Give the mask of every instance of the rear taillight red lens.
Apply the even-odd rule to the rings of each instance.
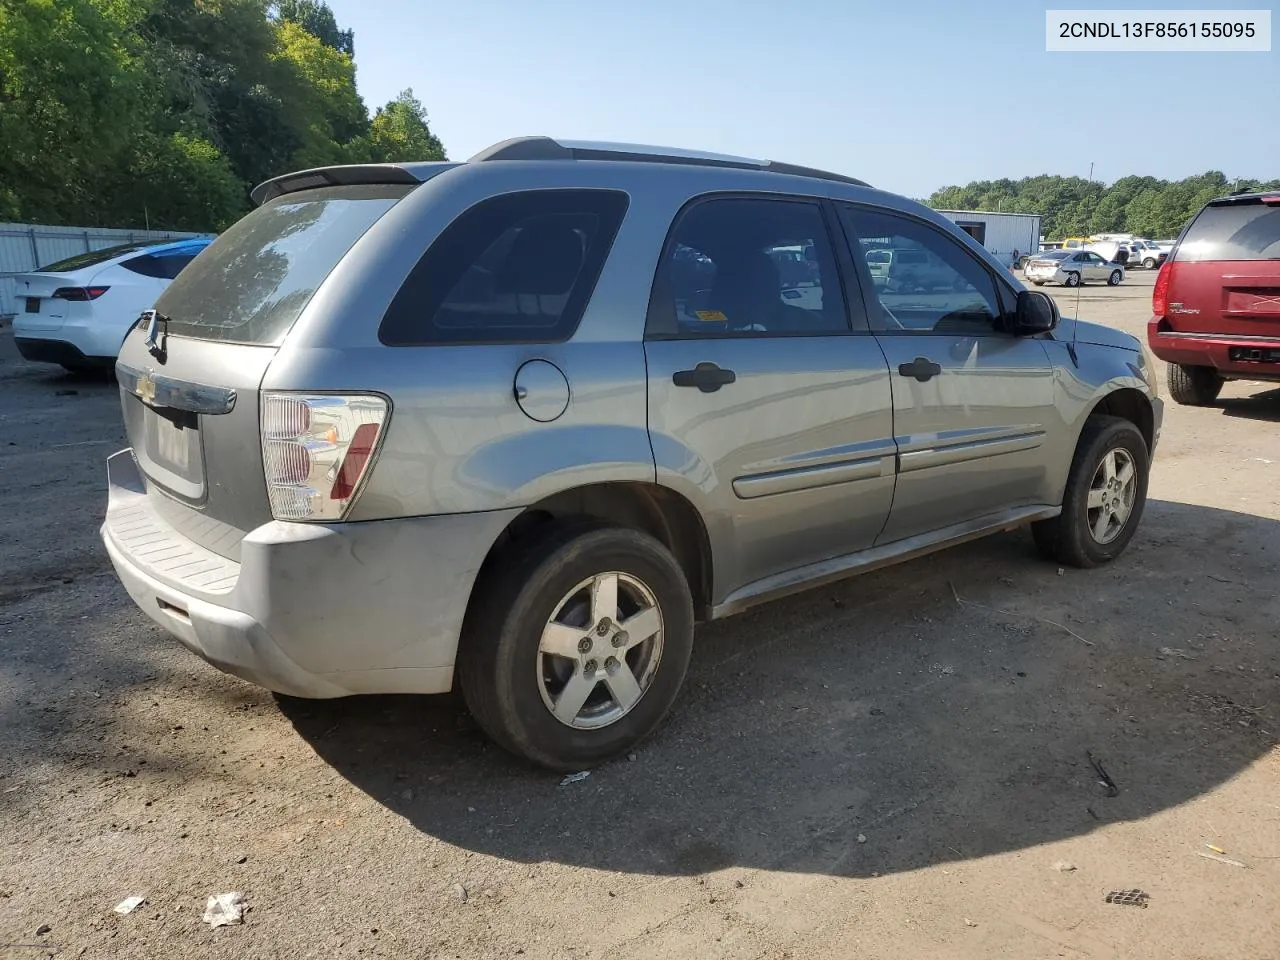
[[[306,395],[263,393],[261,427],[264,470],[273,517],[280,520],[341,521],[350,506],[375,453],[389,412],[386,399],[370,395]]]
[[[94,300],[106,293],[110,288],[106,286],[93,286],[89,287],[65,287],[56,289],[51,297],[69,301],[82,302]]]
[[[1152,297],[1152,306],[1153,314],[1158,317],[1164,317],[1167,312],[1168,292],[1173,271],[1176,265],[1174,262],[1166,260],[1161,266],[1155,282]]]
[[[372,454],[379,432],[379,424],[365,423],[356,428],[330,493],[330,500],[345,500],[351,497]]]

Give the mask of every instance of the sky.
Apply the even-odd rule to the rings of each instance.
[[[1216,168],[1230,177],[1280,178],[1280,44],[1267,53],[1046,53],[1045,9],[1109,9],[1099,0],[977,3],[972,0],[683,0],[453,0],[328,0],[341,27],[354,29],[358,87],[371,111],[409,86],[422,101],[451,159],[464,159],[492,143],[520,134],[678,146],[807,165],[856,176],[886,190],[922,198],[944,185],[1045,173],[1090,176],[1107,183],[1131,173],[1174,179]],[[1151,9],[1264,9],[1276,0],[1164,2]],[[1136,9],[1152,6],[1131,0],[1116,5]]]

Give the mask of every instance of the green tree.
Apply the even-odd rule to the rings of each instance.
[[[290,161],[293,167],[309,167],[342,162],[348,158],[343,145],[367,134],[369,123],[367,111],[356,90],[354,65],[351,58],[329,46],[292,21],[282,21],[276,26],[277,44],[270,58],[281,70],[278,88],[283,99],[289,103],[289,121],[300,144]]]
[[[277,15],[280,20],[294,22],[330,47],[354,59],[354,38],[353,31],[340,29],[332,11],[324,0],[278,0],[276,7]]]
[[[101,223],[93,208],[104,181],[104,174],[131,152],[133,141],[144,128],[145,77],[134,32],[145,11],[140,0],[25,0],[0,4],[0,219],[63,222],[73,217],[90,226]]]
[[[438,161],[447,159],[442,143],[429,129],[426,107],[415,97],[411,88],[403,91],[394,99],[378,110],[372,121],[369,137],[371,159],[375,162]]]

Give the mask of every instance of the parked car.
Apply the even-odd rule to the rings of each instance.
[[[1156,269],[1164,263],[1168,256],[1169,250],[1164,248],[1152,241],[1140,238],[1130,241],[1131,254],[1129,261],[1130,266],[1140,263],[1145,269]]]
[[[159,297],[154,330],[129,333],[116,368],[130,448],[111,456],[103,539],[117,574],[142,611],[218,668],[288,695],[448,692],[456,678],[479,725],[508,750],[553,769],[582,769],[628,749],[660,722],[682,685],[697,622],[724,617],[779,596],[1026,524],[1053,561],[1088,568],[1119,556],[1138,527],[1163,408],[1142,343],[1118,330],[1060,318],[1050,297],[1021,287],[1004,266],[941,214],[848,177],[782,164],[681,151],[524,138],[497,144],[468,161],[327,168],[279,177],[254,189],[258,208],[229,229]],[[942,291],[928,296],[876,287],[861,249],[865,238],[925,250],[950,272]],[[817,282],[793,300],[769,251],[796,245],[811,251]],[[669,283],[676,264],[704,264],[706,287],[690,293]]]
[[[907,247],[894,249],[888,275],[888,285],[891,290],[903,292],[932,292],[941,289],[949,289],[956,280],[955,271],[933,254],[929,249],[921,247]]]
[[[1095,251],[1062,249],[1043,252],[1028,260],[1024,272],[1024,278],[1038,287],[1050,281],[1071,287],[1092,281],[1101,281],[1113,286],[1123,281],[1125,272],[1124,266],[1106,259]]]
[[[54,363],[75,371],[111,367],[127,332],[189,262],[212,241],[208,237],[173,241],[151,241],[118,245],[66,259],[14,277],[19,310],[13,321],[14,340],[21,355],[30,361]]]
[[[1148,326],[1148,341],[1153,353],[1169,363],[1167,382],[1176,402],[1197,407],[1215,402],[1226,379],[1243,379],[1280,382],[1280,193],[1253,193],[1211,200],[1187,225],[1157,277],[1152,296],[1153,315]]]

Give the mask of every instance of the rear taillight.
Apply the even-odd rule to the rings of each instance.
[[[93,286],[89,287],[65,287],[56,289],[51,297],[70,301],[81,302],[95,300],[110,289],[106,286]]]
[[[265,476],[273,516],[279,520],[339,521],[345,516],[377,450],[388,417],[388,401],[376,395],[308,395],[263,393],[261,404],[261,435]]]
[[[1174,262],[1166,260],[1160,267],[1155,283],[1152,296],[1152,306],[1153,314],[1158,317],[1165,317],[1167,310],[1168,292],[1173,271],[1176,265]]]

